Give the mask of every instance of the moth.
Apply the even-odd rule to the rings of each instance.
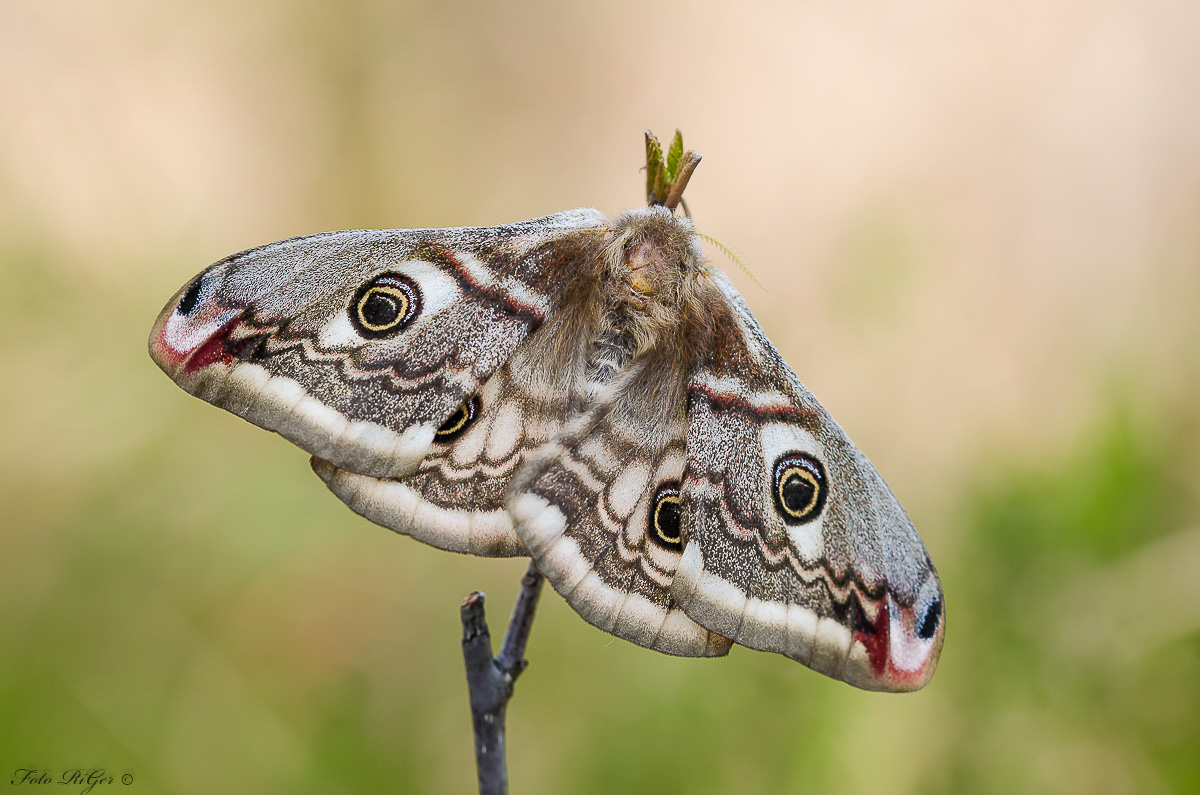
[[[721,656],[734,644],[785,655],[831,677],[871,690],[909,691],[928,683],[945,637],[944,601],[939,577],[913,525],[882,477],[785,363],[727,277],[706,260],[693,223],[675,212],[698,156],[684,151],[678,133],[667,157],[648,133],[648,206],[613,217],[585,208],[496,227],[342,231],[295,238],[234,254],[205,269],[170,298],[153,327],[148,344],[153,360],[186,391],[287,438],[311,454],[311,467],[338,498],[373,522],[446,550],[488,556],[530,556],[561,596],[589,623],[631,642],[676,656]]]

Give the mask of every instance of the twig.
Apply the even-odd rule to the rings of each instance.
[[[507,792],[505,741],[506,706],[513,693],[513,684],[529,663],[523,658],[544,579],[531,560],[526,573],[499,654],[493,658],[489,631],[484,610],[485,595],[481,592],[472,592],[460,606],[463,629],[462,646],[465,663],[474,730],[475,749],[480,795],[502,795]]]
[[[693,173],[701,159],[701,155],[689,150],[684,154],[678,175],[672,183],[667,198],[663,203],[665,207],[673,212],[682,200],[683,193]]]

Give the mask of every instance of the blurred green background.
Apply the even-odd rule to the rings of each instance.
[[[1200,6],[1183,0],[848,2],[381,2],[5,0],[0,7],[0,789],[18,767],[100,767],[135,780],[94,790],[157,793],[471,792],[475,777],[456,611],[473,588],[487,591],[494,629],[507,617],[524,562],[476,560],[439,552],[364,522],[325,491],[298,449],[180,392],[148,360],[144,339],[162,303],[201,267],[229,253],[288,236],[339,228],[494,224],[584,205],[614,213],[641,202],[642,129],[669,136],[676,125],[705,157],[687,193],[697,225],[748,260],[769,293],[721,260],[788,361],[880,468],[911,513],[944,577],[949,623],[940,671],[925,691],[903,697],[859,692],[776,656],[738,649],[721,661],[676,660],[592,630],[548,591],[509,714],[510,771],[515,792],[831,792],[1200,793]]]

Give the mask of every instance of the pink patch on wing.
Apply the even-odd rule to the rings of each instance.
[[[191,374],[211,364],[232,364],[236,356],[246,346],[231,343],[230,336],[232,331],[238,324],[239,319],[235,318],[225,324],[196,350],[186,363],[183,370],[187,374]]]
[[[854,632],[853,639],[861,643],[867,651],[873,673],[877,677],[881,677],[887,667],[889,648],[889,629],[890,623],[888,601],[883,601],[879,606],[874,622]]]
[[[156,359],[171,366],[176,367],[183,363],[186,357],[186,352],[178,350],[166,339],[167,335],[165,331],[154,342],[152,346],[152,352]]]
[[[913,608],[897,605],[889,594],[888,603],[892,621],[890,629],[891,645],[888,656],[886,677],[888,682],[899,689],[914,689],[923,685],[932,673],[932,665],[937,659],[931,652],[940,647],[939,636],[929,639],[921,638],[914,628],[915,618]]]

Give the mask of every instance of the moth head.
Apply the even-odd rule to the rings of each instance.
[[[686,276],[695,271],[702,257],[690,219],[678,217],[663,207],[655,206],[626,212],[616,220],[613,250],[614,269],[619,281],[625,285],[627,295],[637,303],[642,304],[656,297],[669,302],[677,301]]]

